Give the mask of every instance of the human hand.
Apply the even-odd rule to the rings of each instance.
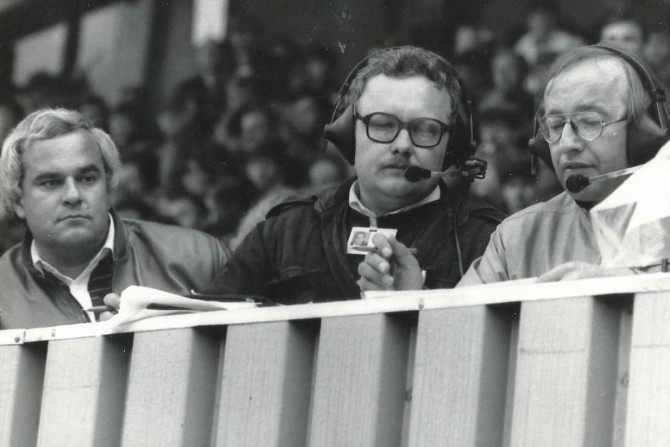
[[[372,235],[372,242],[376,250],[367,254],[364,260],[359,264],[358,271],[361,277],[357,282],[361,291],[380,290],[420,290],[423,286],[423,278],[419,264],[409,248],[396,240],[393,236],[388,237],[379,233]]]
[[[114,293],[110,293],[105,296],[103,300],[106,306],[110,307],[110,310],[102,312],[99,317],[99,321],[105,321],[109,319],[115,315],[118,311],[120,307],[120,296]]]
[[[541,275],[536,282],[550,282],[566,280],[574,280],[601,277],[628,276],[634,273],[633,269],[621,267],[604,267],[600,265],[586,263],[575,261],[562,264]]]

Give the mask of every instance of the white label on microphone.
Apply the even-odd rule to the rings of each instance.
[[[372,235],[376,233],[381,233],[388,237],[396,235],[398,229],[386,228],[354,227],[353,226],[347,242],[347,254],[360,255],[364,255],[371,251],[377,250],[372,241]]]

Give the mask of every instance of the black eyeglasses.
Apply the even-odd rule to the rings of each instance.
[[[408,122],[403,121],[393,115],[381,112],[377,112],[364,116],[360,116],[357,112],[354,116],[354,118],[362,121],[365,125],[368,138],[374,142],[383,143],[390,143],[396,139],[402,129],[407,129],[411,140],[414,145],[421,148],[431,148],[437,146],[441,141],[442,137],[447,131],[451,131],[453,127],[435,119],[429,118],[418,118]]]
[[[560,141],[566,123],[570,123],[572,130],[581,138],[587,141],[593,141],[600,137],[605,127],[611,124],[627,120],[627,117],[605,123],[597,112],[578,112],[576,113],[547,115],[539,120],[541,134],[547,142],[553,144]]]

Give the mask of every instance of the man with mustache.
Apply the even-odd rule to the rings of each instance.
[[[631,274],[631,270],[626,268],[603,269],[599,266],[601,259],[589,212],[591,208],[603,200],[625,180],[625,176],[578,185],[580,180],[614,172],[645,163],[653,157],[668,139],[667,123],[668,117],[660,84],[646,66],[634,56],[613,47],[598,45],[573,50],[558,59],[550,70],[537,116],[538,133],[533,143],[535,152],[554,168],[560,182],[566,191],[546,202],[531,206],[507,218],[494,232],[484,255],[474,262],[458,286],[539,277],[542,282],[595,276]],[[416,265],[389,273],[378,266],[385,261],[377,255],[369,255],[361,269],[365,281],[364,290],[387,289],[385,285],[389,277],[401,275],[408,278],[421,276]],[[377,236],[372,239],[382,252],[391,250],[395,253],[404,253],[395,242]],[[397,289],[412,288],[411,281],[404,281]],[[644,270],[655,266],[639,266]]]
[[[464,93],[453,68],[440,56],[417,47],[397,47],[376,52],[357,66],[345,82],[340,118],[327,127],[326,135],[354,167],[357,176],[320,195],[279,205],[246,238],[209,290],[218,293],[243,293],[261,295],[284,304],[359,298],[358,267],[366,253],[351,248],[349,242],[357,232],[392,234],[417,254],[409,256],[425,274],[417,280],[417,287],[438,288],[453,287],[473,260],[482,253],[489,236],[503,216],[496,209],[467,197],[467,186],[459,185],[449,187],[437,177],[411,182],[406,179],[405,170],[412,165],[437,172],[451,167],[458,174],[460,168],[454,168],[455,160],[462,160],[470,151],[467,126],[470,122]]]
[[[111,207],[111,196],[118,179],[120,160],[117,148],[105,132],[92,126],[80,113],[64,109],[43,109],[30,114],[15,128],[4,143],[0,160],[0,197],[6,210],[26,225],[25,241],[8,250],[0,259],[0,329],[41,327],[95,321],[100,314],[85,310],[103,304],[104,295],[113,292],[117,294],[130,285],[146,286],[180,294],[188,294],[191,289],[202,290],[223,266],[228,257],[228,250],[214,238],[195,231],[135,220],[122,220]]]

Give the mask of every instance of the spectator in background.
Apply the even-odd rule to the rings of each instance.
[[[654,70],[665,87],[666,93],[670,90],[670,31],[666,29],[656,29],[651,31],[648,35],[647,41],[643,51],[643,57]],[[665,103],[670,105],[670,99]]]
[[[109,108],[107,102],[101,96],[97,95],[89,94],[82,99],[79,104],[78,109],[87,120],[92,123],[92,125],[105,131],[108,131],[109,119]]]
[[[558,56],[558,53],[546,53],[539,57],[538,61],[535,66],[531,68],[524,81],[524,89],[534,97],[538,96],[545,82],[548,72]]]
[[[30,113],[41,108],[65,106],[68,102],[67,87],[59,78],[45,72],[35,72],[29,79],[25,87],[19,91],[18,100],[26,113]]]
[[[670,64],[670,30],[664,29],[657,29],[650,31],[643,52],[643,57],[652,68],[657,72],[665,70]]]
[[[154,144],[149,136],[150,131],[147,130],[140,110],[134,104],[128,103],[123,103],[112,109],[109,118],[109,135],[117,146],[123,160],[134,156],[138,154],[147,154],[155,152]]]
[[[337,84],[334,77],[337,73],[338,57],[334,50],[324,46],[315,46],[308,49],[296,66],[292,74],[290,85],[291,91],[304,94],[315,97],[323,96],[329,99],[337,92]]]
[[[10,95],[0,96],[0,146],[16,125],[23,119],[24,113],[22,107]],[[9,248],[19,242],[24,232],[22,226],[17,224],[6,214],[3,207],[0,207],[0,254],[4,253]]]
[[[514,109],[521,114],[519,126],[527,127],[533,116],[534,102],[533,96],[524,89],[524,81],[528,73],[528,67],[524,59],[509,49],[500,49],[495,54],[491,62],[493,88],[484,95],[479,104],[480,110],[501,108]]]
[[[350,168],[342,156],[332,154],[324,153],[315,160],[310,167],[308,172],[309,180],[309,186],[311,190],[317,193],[339,184],[348,178],[352,174]]]
[[[237,233],[242,219],[247,214],[251,204],[255,203],[258,194],[253,184],[245,175],[228,175],[220,178],[212,188],[208,189],[204,200],[209,212],[209,216],[205,227],[206,231],[223,241],[228,243],[231,248],[235,245],[231,240]],[[264,215],[256,220],[258,221],[264,219]]]
[[[530,131],[523,115],[519,110],[508,105],[507,107],[494,107],[480,111],[480,140],[476,155],[488,162],[487,176],[471,185],[471,194],[488,200],[497,207],[508,213],[513,213],[533,204],[549,194],[553,196],[562,190],[553,172],[545,166],[539,166],[538,178],[544,178],[540,187],[532,173],[530,152],[527,146]],[[547,184],[546,175],[553,177],[555,182]]]
[[[276,206],[287,201],[298,198],[300,194],[289,180],[291,169],[286,167],[285,160],[281,155],[271,152],[252,155],[247,161],[245,169],[247,177],[254,186],[258,194],[258,198],[245,214],[240,223],[235,236],[230,242],[231,248],[235,249],[255,226],[264,219],[268,212]]]
[[[285,133],[288,154],[300,164],[305,171],[309,169],[313,162],[321,155],[323,148],[323,126],[328,123],[333,107],[331,102],[326,96],[312,96],[304,94],[298,96],[284,108],[285,125],[283,129]]]
[[[158,208],[162,217],[175,224],[181,227],[197,230],[203,229],[206,223],[208,215],[208,211],[203,199],[199,196],[183,192],[177,192],[170,195],[163,195],[158,198]]]
[[[461,54],[454,59],[453,65],[464,84],[467,90],[469,99],[475,104],[479,104],[486,93],[490,91],[492,85],[491,80],[491,66],[490,55],[485,51],[477,50]]]
[[[226,108],[226,83],[232,72],[234,64],[234,55],[229,42],[222,42],[209,40],[199,45],[196,51],[197,72],[191,77],[183,81],[176,87],[175,94],[187,95],[193,99],[197,117],[197,119],[208,134],[214,126],[216,120]]]
[[[242,12],[230,18],[229,27],[229,39],[235,59],[234,74],[241,77],[246,77],[259,75],[257,64],[263,53],[265,29],[259,19],[253,15]]]
[[[20,104],[15,99],[8,95],[0,96],[0,146],[12,130],[24,117],[24,111]]]
[[[617,15],[610,18],[601,29],[600,40],[604,43],[615,46],[634,54],[641,55],[645,41],[645,32],[641,23],[633,18],[623,15]]]
[[[531,10],[527,17],[526,23],[528,30],[516,43],[514,50],[524,58],[530,67],[534,67],[538,62],[541,56],[547,54],[560,54],[568,50],[586,44],[581,38],[573,35],[556,27],[556,12],[544,6],[538,6]]]
[[[488,28],[476,23],[467,22],[462,24],[456,29],[454,40],[454,55],[457,57],[461,55],[489,49],[493,43],[493,33]]]

